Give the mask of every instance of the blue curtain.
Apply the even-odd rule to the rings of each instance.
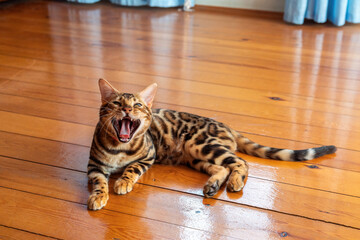
[[[160,7],[172,7],[183,6],[184,4],[184,0],[110,0],[111,3],[124,6],[141,6]],[[102,0],[68,0],[70,2],[85,3],[92,4],[90,3],[95,3],[100,1]],[[191,6],[192,8],[195,4],[195,0],[191,0]]]
[[[360,0],[286,0],[284,16],[284,20],[291,23],[298,24],[303,24],[305,19],[312,19],[318,23],[323,23],[328,20],[332,22],[335,26],[340,26],[344,25],[346,21],[352,23],[360,23]]]

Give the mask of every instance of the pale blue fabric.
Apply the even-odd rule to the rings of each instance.
[[[305,19],[313,19],[315,22],[322,23],[326,22],[328,20],[332,22],[335,26],[340,26],[344,25],[346,21],[352,23],[360,23],[360,0],[286,0],[285,7],[284,16],[284,20],[291,23],[298,24],[303,24]]]
[[[110,0],[111,3],[124,6],[142,6],[159,7],[163,7],[167,8],[168,7],[172,7],[183,6],[184,4],[184,0]],[[86,3],[90,4],[95,3],[100,1],[102,0],[68,0],[69,2]],[[195,3],[195,0],[191,0],[191,7],[194,7]]]

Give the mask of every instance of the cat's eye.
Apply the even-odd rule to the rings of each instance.
[[[121,106],[121,103],[118,101],[117,101],[112,102],[116,105]]]
[[[135,105],[133,106],[138,108],[142,106],[142,104],[141,103],[140,103],[133,104]]]

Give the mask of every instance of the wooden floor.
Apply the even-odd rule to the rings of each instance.
[[[91,5],[72,4],[58,1],[17,1],[0,5],[0,239],[237,239],[360,239],[360,25],[348,25],[340,29],[329,25],[314,25],[294,26],[283,23],[281,14],[217,10],[198,7],[194,12],[183,13],[173,9],[124,8],[106,3]],[[100,76],[109,79],[118,89],[129,92],[136,91],[155,81],[160,87],[156,99],[155,107],[169,108],[211,117],[228,124],[248,137],[264,145],[297,149],[332,144],[338,146],[338,152],[313,161],[296,163],[266,160],[240,154],[249,161],[250,171],[245,188],[239,193],[229,193],[224,188],[212,199],[203,199],[202,188],[208,176],[182,166],[154,166],[144,175],[131,193],[117,197],[112,190],[108,205],[101,211],[88,211],[86,205],[89,192],[86,171],[90,145],[100,103],[97,80]]]

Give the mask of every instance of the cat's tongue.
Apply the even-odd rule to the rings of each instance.
[[[129,139],[130,137],[130,125],[131,121],[128,119],[123,119],[122,122],[119,136],[120,136],[121,139]]]

